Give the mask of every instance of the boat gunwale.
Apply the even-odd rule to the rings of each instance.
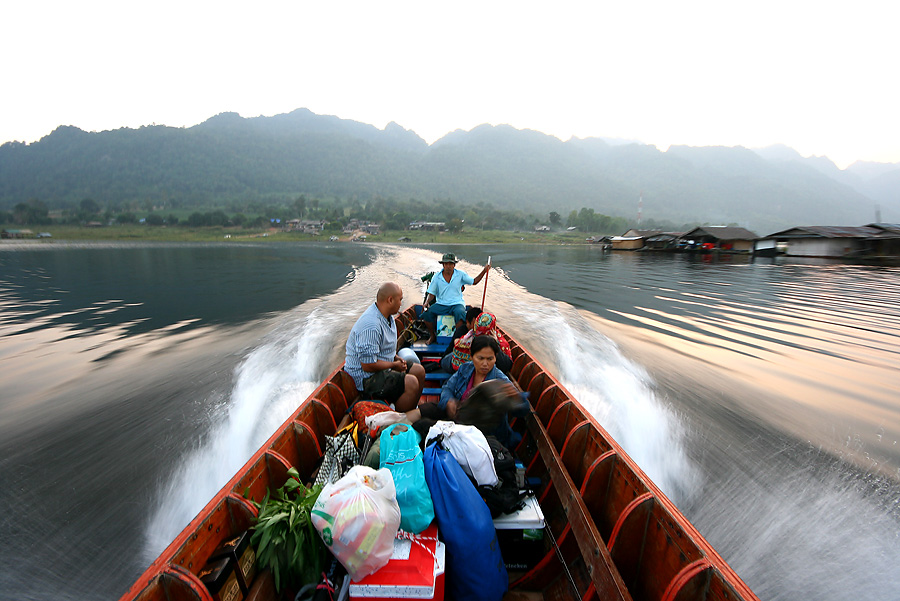
[[[747,601],[758,600],[757,596],[689,520],[640,467],[589,411],[569,392],[567,388],[526,349],[517,342],[512,346],[519,352],[513,359],[514,369],[519,358],[524,355],[530,360],[519,369],[524,370],[531,362],[539,367],[539,371],[531,375],[531,382],[541,373],[552,383],[544,387],[542,393],[555,385],[567,401],[556,402],[557,407],[564,402],[571,402],[592,425],[617,456],[638,479],[660,504],[662,509],[672,518],[672,522],[680,527],[684,534],[706,559],[711,569],[719,572],[727,584],[734,588],[739,597]],[[498,325],[498,329],[512,343],[515,339]],[[533,411],[535,419],[540,419],[538,412]],[[563,470],[569,471],[563,464]]]
[[[148,567],[122,597],[121,601],[138,598],[142,591],[157,577],[167,572],[170,566],[178,566],[173,561],[187,542],[211,516],[219,505],[225,503],[230,495],[235,494],[235,488],[258,461],[271,451],[272,444],[283,435],[287,429],[292,427],[306,407],[317,399],[317,394],[330,384],[340,385],[332,381],[339,377],[343,367],[343,362],[323,380],[320,384],[252,455],[243,465],[222,487]]]

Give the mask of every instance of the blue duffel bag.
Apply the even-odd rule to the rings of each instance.
[[[441,446],[439,439],[425,449],[425,477],[432,496],[434,511],[440,532],[447,549],[446,585],[451,598],[459,600],[499,601],[508,589],[508,576],[500,551],[490,511],[476,489],[451,453]]]

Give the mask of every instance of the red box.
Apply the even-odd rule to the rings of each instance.
[[[432,524],[418,536],[423,537],[418,543],[405,539],[395,539],[393,555],[389,562],[376,572],[356,582],[351,582],[349,592],[351,600],[379,601],[393,599],[416,599],[442,601],[444,596],[445,545],[437,540],[437,526]]]

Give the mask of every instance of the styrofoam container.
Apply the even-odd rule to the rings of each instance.
[[[517,512],[512,514],[502,514],[493,520],[504,563],[507,569],[518,571],[532,569],[545,554],[544,534],[545,522],[543,514],[537,499],[533,495],[525,498],[525,506]]]
[[[512,514],[503,514],[493,519],[495,529],[504,530],[542,529],[545,525],[544,518],[541,508],[535,496],[531,495],[524,499],[525,506],[518,511]]]

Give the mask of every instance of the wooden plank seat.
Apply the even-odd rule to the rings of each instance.
[[[444,372],[430,372],[425,375],[426,382],[432,381],[433,382],[444,382],[451,377],[451,374]]]
[[[431,344],[419,343],[413,343],[409,348],[416,352],[420,357],[424,355],[442,355],[447,349],[447,343],[441,343],[439,339],[437,342]]]

